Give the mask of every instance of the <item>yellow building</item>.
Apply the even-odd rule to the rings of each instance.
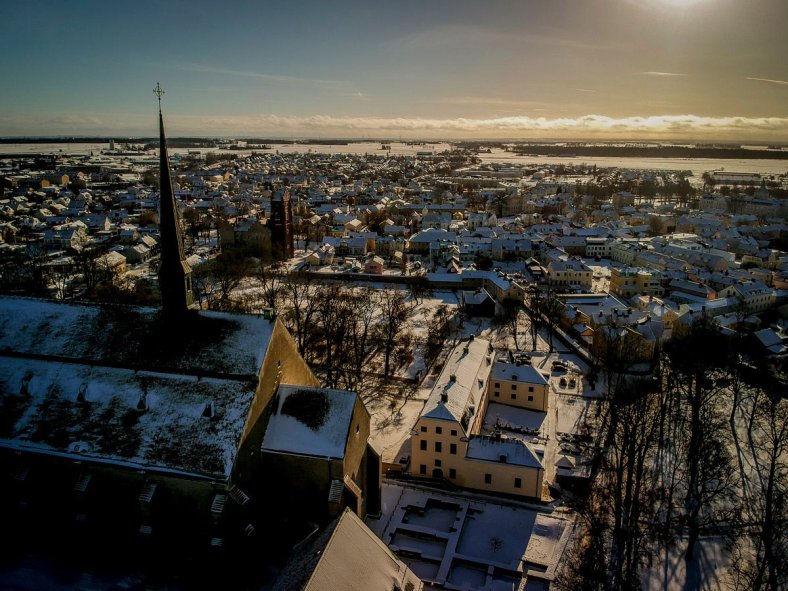
[[[516,364],[499,361],[494,362],[489,382],[488,393],[488,402],[494,402],[541,412],[547,412],[549,391],[549,385],[545,377],[530,364]]]
[[[609,291],[618,296],[625,298],[629,298],[639,295],[661,296],[664,292],[661,284],[659,275],[646,269],[634,267],[629,267],[625,268],[613,268],[611,271]]]
[[[481,490],[540,498],[544,472],[541,461],[531,447],[521,440],[501,437],[486,437],[480,435],[488,400],[489,386],[494,363],[494,353],[488,340],[472,337],[469,341],[460,344],[452,351],[439,376],[412,433],[411,471],[414,475],[435,478],[446,478],[457,485]],[[515,381],[516,393],[522,393],[522,404],[546,404],[545,390],[536,391],[542,384]],[[532,387],[536,390],[528,394],[528,387]],[[529,394],[535,400],[528,401]],[[512,380],[508,380],[510,391]]]

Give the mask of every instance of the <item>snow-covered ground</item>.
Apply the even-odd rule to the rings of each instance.
[[[642,581],[642,591],[662,591],[676,589],[697,589],[705,591],[720,591],[733,588],[731,579],[727,571],[729,563],[729,555],[724,541],[718,538],[701,538],[698,543],[695,559],[690,561],[688,569],[684,557],[685,543],[680,543],[666,556],[662,554],[653,557],[653,566],[645,571]]]

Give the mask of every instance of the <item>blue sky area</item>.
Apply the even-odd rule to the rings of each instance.
[[[0,86],[0,135],[112,134],[151,134],[152,88],[158,80],[165,89],[164,105],[171,134],[378,137],[654,137],[672,139],[691,137],[788,139],[788,0],[577,0],[332,2],[72,1],[0,1],[0,64],[5,80]]]

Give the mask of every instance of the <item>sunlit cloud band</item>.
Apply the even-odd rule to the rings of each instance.
[[[710,130],[738,131],[749,130],[788,131],[788,117],[707,117],[692,115],[674,115],[616,118],[599,115],[587,115],[575,118],[553,118],[520,116],[483,119],[462,118],[446,119],[410,118],[342,117],[319,115],[303,117],[266,115],[258,117],[243,118],[248,125],[255,128],[381,130],[437,131],[441,130],[471,132],[494,130],[499,131],[576,131],[580,132],[621,131],[644,132]],[[222,118],[207,118],[204,122],[214,128],[223,126],[236,126],[239,122],[236,117]]]
[[[663,115],[623,117],[619,118],[593,114],[573,118],[565,117],[558,118],[519,116],[488,118],[397,118],[318,115],[306,116],[282,116],[269,114],[257,116],[165,116],[170,134],[204,135],[245,135],[266,133],[317,137],[329,134],[340,134],[344,137],[360,136],[366,133],[406,133],[412,135],[437,136],[443,133],[471,137],[557,134],[578,137],[590,136],[594,137],[630,135],[663,135],[667,137],[690,137],[694,134],[728,136],[763,134],[788,137],[788,117],[749,117],[739,116],[715,117],[692,115]],[[42,117],[0,116],[0,135],[113,134],[121,133],[148,135],[153,127],[150,117],[139,115],[116,116],[67,114]]]

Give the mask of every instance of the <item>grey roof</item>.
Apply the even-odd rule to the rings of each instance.
[[[419,591],[423,588],[423,583],[354,513],[346,509],[335,526],[327,542],[317,541],[315,545],[303,549],[301,560],[294,561],[290,572],[282,574],[290,575],[280,579],[275,589],[314,591],[326,591],[338,589],[350,591],[389,591],[393,589],[411,589]]]
[[[542,385],[547,385],[547,381],[542,374],[531,365],[526,364],[518,365],[498,360],[493,365],[491,375],[491,379],[496,380],[505,380]]]
[[[543,469],[542,463],[528,444],[518,439],[480,436],[471,438],[468,443],[466,458],[471,459],[498,463],[502,463],[501,458],[505,458],[505,463],[521,466]]]
[[[0,354],[0,413],[4,418],[0,427],[0,447],[44,453],[68,454],[80,459],[123,464],[136,469],[159,469],[212,477],[229,477],[251,403],[257,386],[244,381],[159,373],[70,362],[12,357]],[[207,406],[212,410],[213,417],[204,416]]]

